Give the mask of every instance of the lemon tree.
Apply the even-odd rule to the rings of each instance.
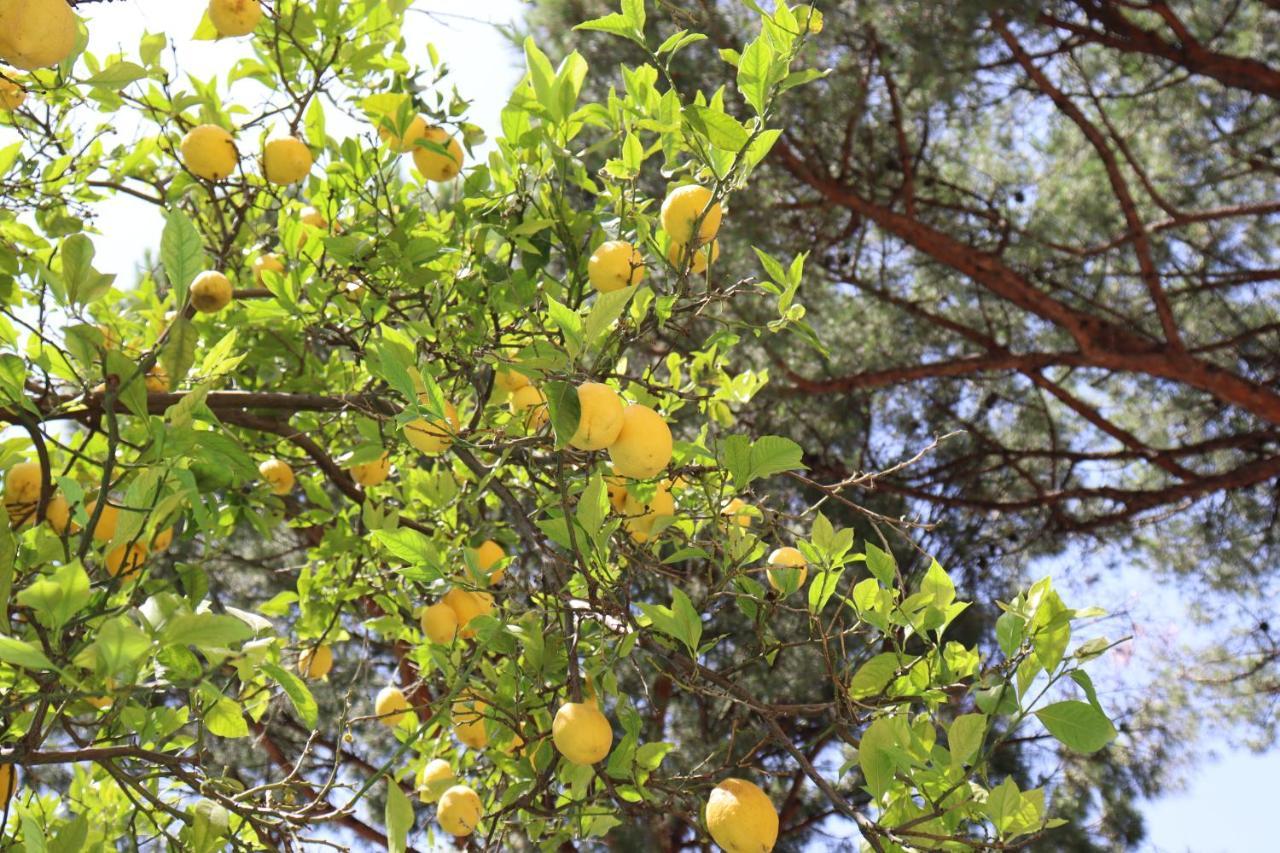
[[[227,54],[226,73],[208,81],[183,76],[163,34],[140,33],[136,52],[86,54],[85,26],[62,0],[0,3],[6,105],[0,163],[0,414],[11,427],[0,447],[8,525],[0,530],[0,781],[6,833],[30,849],[99,850],[154,844],[179,849],[283,849],[311,843],[404,851],[459,837],[484,849],[601,845],[623,823],[671,823],[683,839],[759,851],[803,832],[785,790],[803,783],[875,850],[1017,842],[1053,828],[1043,788],[1024,790],[989,763],[1003,744],[1031,729],[1084,752],[1103,748],[1115,734],[1081,665],[1107,648],[1104,639],[1071,646],[1073,627],[1093,614],[1068,608],[1044,581],[1005,604],[997,637],[961,643],[946,632],[966,608],[945,570],[913,550],[910,527],[860,511],[843,484],[808,479],[799,444],[753,433],[741,414],[768,374],[734,369],[734,351],[746,337],[783,336],[821,349],[796,298],[806,259],[760,256],[763,274],[738,282],[717,276],[718,233],[738,191],[783,132],[771,122],[778,99],[821,74],[798,59],[819,30],[784,5],[769,13],[748,2],[756,37],[723,55],[737,70],[737,101],[668,76],[669,59],[702,35],[650,33],[641,0],[583,26],[629,40],[646,60],[616,70],[624,84],[602,103],[580,98],[588,64],[575,53],[555,65],[532,41],[493,140],[467,120],[466,92],[433,57],[409,51],[400,32],[409,0],[214,0],[190,27]],[[97,269],[93,214],[120,194],[156,206],[164,227],[136,237],[143,264],[132,278]],[[762,701],[748,685],[800,654],[823,665],[821,684],[795,685],[796,701]],[[714,707],[722,738],[700,740],[676,717],[686,699]],[[745,326],[724,309],[737,299],[772,307],[776,322]],[[808,504],[771,500],[778,477],[803,485]],[[126,146],[101,132],[128,121],[138,136]],[[641,176],[663,174],[667,192],[648,198]]]

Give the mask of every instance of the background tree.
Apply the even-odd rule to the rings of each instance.
[[[762,429],[767,371],[745,366],[750,350],[791,332],[822,349],[797,300],[807,261],[793,246],[758,252],[761,278],[731,278],[718,253],[738,252],[721,219],[782,136],[782,101],[822,75],[801,59],[819,28],[810,14],[744,7],[734,95],[668,73],[669,60],[703,43],[696,32],[655,40],[639,0],[588,24],[643,50],[619,70],[626,91],[582,99],[589,64],[572,51],[556,67],[532,40],[489,157],[472,163],[481,133],[430,51],[424,68],[407,59],[401,27],[408,0],[213,0],[195,32],[227,52],[227,73],[207,82],[185,75],[164,34],[140,34],[137,53],[87,54],[85,29],[64,0],[0,0],[6,144],[0,151],[0,416],[15,428],[0,457],[9,525],[0,535],[0,790],[6,839],[29,849],[414,848],[450,836],[475,849],[720,846],[731,851],[800,847],[828,817],[853,827],[871,850],[1017,848],[1060,828],[1053,773],[1035,773],[1027,748],[1098,753],[1117,735],[1083,666],[1111,647],[1092,627],[1099,611],[1070,609],[1046,580],[974,608],[914,538],[928,529],[858,504],[849,492],[917,464],[907,455],[877,474],[830,477],[830,457]],[[136,237],[154,251],[131,283],[96,269],[92,218],[121,193],[164,210],[163,231]]]

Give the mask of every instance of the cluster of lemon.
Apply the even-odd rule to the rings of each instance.
[[[35,520],[41,495],[43,475],[40,463],[28,461],[14,464],[5,475],[3,503],[12,527],[19,528]],[[170,527],[156,532],[150,541],[140,540],[117,544],[106,553],[103,563],[110,575],[128,582],[136,578],[149,554],[167,549],[173,541],[175,531]],[[77,533],[81,528],[72,520],[73,508],[61,491],[53,491],[46,505],[44,519],[58,535]],[[93,529],[93,539],[101,545],[109,544],[115,539],[121,508],[108,502],[104,504]],[[97,500],[91,500],[83,508],[91,520],[97,510]]]

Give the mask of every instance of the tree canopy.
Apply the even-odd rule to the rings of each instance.
[[[927,4],[846,16],[805,6],[704,3],[695,13],[626,0],[575,19],[574,40],[622,51],[609,59],[522,43],[525,71],[492,138],[469,120],[465,80],[453,83],[434,52],[405,44],[410,0],[213,0],[191,30],[226,51],[225,73],[204,81],[186,73],[165,33],[138,33],[136,49],[95,57],[67,0],[0,0],[0,447],[9,527],[0,527],[0,796],[6,837],[33,850],[419,848],[448,839],[471,849],[797,849],[833,823],[873,851],[1076,844],[1097,805],[1072,800],[1090,784],[1070,774],[1112,772],[1103,755],[1118,735],[1085,665],[1112,648],[1095,623],[1101,611],[1065,603],[1048,579],[997,588],[969,582],[984,556],[935,547],[955,522],[910,512],[913,503],[1043,512],[1066,530],[1130,522],[1173,490],[1190,499],[1250,485],[1218,481],[1239,466],[1258,473],[1264,456],[1184,478],[1161,461],[1190,469],[1246,452],[1249,424],[1267,422],[1270,392],[1250,364],[1219,365],[1227,315],[1189,307],[1245,292],[1210,286],[1177,297],[1156,281],[1149,312],[1130,285],[1179,268],[1177,288],[1216,281],[1267,251],[1260,245],[1261,176],[1215,171],[1220,200],[1171,194],[1168,226],[1125,203],[1118,226],[1105,197],[1094,206],[1089,230],[1069,191],[1036,186],[1035,170],[1098,167],[1046,110],[1012,132],[1020,143],[967,150],[961,130],[989,120],[980,101],[1012,118],[1048,97],[1088,139],[1103,168],[1116,162],[1106,121],[1072,118],[1090,98],[1060,82],[1071,54],[1027,30],[1028,11],[967,4],[936,63],[896,64],[937,24]],[[135,276],[96,268],[95,218],[131,197],[163,211],[160,233],[135,235],[144,259]],[[1128,429],[1145,445],[1093,451],[1086,426],[1125,443],[1066,400],[1160,392],[1160,417]],[[815,402],[909,371],[946,397],[901,398],[813,418]],[[1227,242],[1219,269],[1197,272],[1189,248],[1156,250],[1174,234]],[[1050,452],[1014,451],[1012,413],[1059,437]],[[1270,133],[1245,111],[1222,133],[1224,152]],[[959,85],[950,64],[982,63],[1008,91]],[[1124,122],[1197,90],[1142,83],[1155,91]],[[850,324],[849,287],[885,322]],[[1156,451],[1161,421],[1195,454]],[[1159,45],[1130,32],[1133,52],[1165,61]],[[1224,70],[1209,43],[1187,63]],[[1024,73],[1048,81],[1036,96],[1012,83]],[[998,372],[990,387],[941,380]],[[1029,263],[1029,242],[1060,266]],[[968,437],[934,443],[940,423]]]

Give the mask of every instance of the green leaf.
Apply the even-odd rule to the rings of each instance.
[[[892,752],[898,741],[898,727],[891,718],[882,718],[874,720],[863,734],[858,747],[858,761],[869,790],[877,800],[887,792],[892,781],[896,763]]]
[[[435,547],[425,535],[410,528],[398,528],[393,530],[375,530],[371,535],[373,540],[394,556],[408,564],[413,572],[405,573],[407,577],[428,582],[436,580],[444,576]]]
[[[529,77],[534,89],[537,100],[552,119],[559,119],[558,105],[555,95],[555,73],[548,57],[537,46],[532,37],[527,37],[524,42],[524,49]]]
[[[1117,733],[1113,725],[1103,712],[1091,704],[1074,700],[1068,700],[1053,704],[1035,712],[1040,721],[1055,738],[1073,751],[1086,754],[1096,752],[1116,737]]]
[[[746,146],[750,138],[748,130],[738,121],[721,110],[696,104],[692,104],[684,108],[683,112],[685,119],[694,130],[707,138],[713,146],[729,152],[737,152]]]
[[[413,806],[393,777],[388,777],[386,781],[387,787],[387,798],[385,808],[385,824],[387,829],[388,847],[389,853],[403,853],[407,848],[407,838],[414,821],[414,813]]]
[[[866,564],[873,577],[884,587],[891,588],[895,585],[896,571],[896,560],[892,555],[868,541],[865,547]]]
[[[668,742],[650,742],[638,747],[635,754],[636,763],[648,771],[654,771],[660,766],[665,756],[675,749],[676,744]]]
[[[315,729],[318,721],[318,706],[313,696],[303,680],[297,675],[273,663],[263,662],[261,666],[264,672],[279,684],[285,693],[299,717],[308,729]]]
[[[38,622],[55,631],[65,624],[88,603],[91,597],[89,577],[79,562],[75,561],[57,568],[52,574],[40,577],[15,596],[19,604],[32,610]]]
[[[199,337],[194,325],[185,317],[179,316],[173,322],[159,357],[160,363],[168,375],[171,389],[180,385],[187,375],[194,363],[196,350]]]
[[[971,762],[981,748],[985,736],[987,717],[983,714],[964,714],[955,719],[948,730],[948,743],[953,765],[958,767]]]
[[[41,650],[30,643],[0,634],[0,661],[35,671],[54,669],[53,665]]]
[[[192,808],[193,816],[191,828],[190,843],[195,853],[210,853],[219,848],[230,829],[230,815],[226,808],[213,800],[201,799]]]
[[[595,345],[608,331],[621,314],[634,293],[639,289],[639,284],[597,295],[593,306],[586,319],[583,335],[585,346],[590,347]]]
[[[63,283],[69,300],[76,304],[89,304],[104,295],[110,288],[116,276],[99,273],[92,265],[95,250],[92,242],[85,234],[75,234],[70,236],[63,242],[60,255],[62,264]]]
[[[599,472],[594,472],[587,486],[579,497],[576,512],[576,517],[579,524],[584,530],[594,538],[601,532],[609,507],[607,488],[602,476]]]
[[[810,612],[816,614],[820,614],[835,593],[840,579],[843,573],[843,569],[834,570],[818,572],[809,586],[808,595],[808,604]]]
[[[933,596],[933,605],[944,608],[950,605],[955,600],[955,590],[954,585],[947,573],[936,560],[933,560],[921,583],[920,592]]]
[[[216,736],[226,738],[237,738],[249,736],[249,728],[239,704],[232,700],[220,695],[204,713],[204,725],[209,732]]]
[[[687,595],[679,587],[672,589],[673,601],[672,610],[675,621],[681,632],[681,638],[689,649],[691,658],[696,659],[703,627],[700,617]]]
[[[246,623],[232,616],[205,612],[201,613],[184,613],[175,616],[165,623],[158,639],[164,645],[176,643],[195,647],[199,649],[228,649],[253,637],[254,632]]]
[[[566,348],[571,357],[575,357],[582,351],[584,338],[582,319],[574,310],[552,298],[547,296],[548,313],[551,320],[561,332],[565,340]]]
[[[98,630],[96,638],[91,648],[98,660],[104,674],[110,675],[126,671],[140,658],[153,647],[149,636],[124,616],[118,616],[103,623]]]
[[[792,470],[805,470],[806,466],[802,463],[803,451],[800,445],[790,439],[777,436],[763,436],[752,445],[751,456],[752,479],[757,479]]]
[[[743,51],[738,63],[737,81],[739,90],[748,104],[752,106],[758,114],[764,114],[770,95],[770,90],[776,76],[774,69],[777,54],[764,38],[760,37],[751,42]]]
[[[996,633],[997,641],[1001,650],[1006,657],[1012,658],[1020,647],[1024,638],[1025,620],[1021,617],[1012,612],[1005,612],[996,621]]]
[[[1000,785],[990,791],[983,809],[1001,834],[1007,829],[1021,807],[1022,801],[1021,794],[1016,783],[1011,777],[1006,777]]]
[[[88,79],[87,83],[92,86],[100,86],[118,89],[147,76],[147,69],[135,63],[126,61],[122,61],[111,64]]]
[[[163,268],[174,296],[174,304],[180,306],[185,304],[190,283],[202,271],[207,263],[200,234],[192,220],[180,209],[175,208],[169,212],[162,234],[160,255]]]
[[[858,699],[880,695],[898,675],[900,671],[905,669],[913,663],[915,658],[905,659],[893,652],[876,654],[860,666],[851,679],[849,685],[849,693],[852,699]]]
[[[561,381],[552,381],[544,386],[550,418],[556,436],[556,447],[564,447],[577,430],[581,419],[581,405],[575,385]]]

